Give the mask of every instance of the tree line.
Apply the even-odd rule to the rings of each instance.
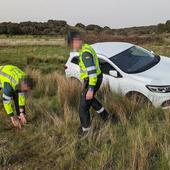
[[[69,30],[84,32],[89,33],[94,33],[98,34],[98,33],[102,34],[121,35],[130,35],[135,34],[139,35],[144,34],[163,33],[170,33],[170,20],[168,20],[164,25],[163,23],[153,26],[133,27],[129,28],[115,29],[111,29],[111,28],[107,26],[103,27],[97,25],[93,25],[93,24],[85,26],[84,24],[80,23],[79,23],[74,26],[72,26],[68,25],[66,21],[54,20],[49,20],[46,22],[30,22],[32,21],[18,23],[6,22],[0,23],[0,34],[17,35],[65,35],[68,31]]]

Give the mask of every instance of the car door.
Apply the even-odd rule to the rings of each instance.
[[[121,74],[120,76],[120,74],[109,62],[104,59],[101,59],[100,57],[99,61],[101,70],[102,70],[103,76],[103,85],[109,85],[112,91],[119,93],[121,93],[121,85],[123,82],[123,78]],[[114,71],[118,73],[117,76],[114,76],[110,74],[110,71]]]
[[[68,77],[72,77],[73,78],[80,79],[80,75],[79,60],[79,56],[75,55],[76,56],[71,57],[71,59],[69,59],[69,60],[66,64],[66,70],[65,70],[67,78]]]

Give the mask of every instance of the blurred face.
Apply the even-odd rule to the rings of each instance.
[[[81,49],[82,44],[82,40],[79,38],[74,38],[72,42],[72,48],[77,51],[80,49]]]
[[[23,92],[28,92],[30,89],[31,88],[27,85],[29,84],[23,83],[21,83],[20,86],[20,90]]]

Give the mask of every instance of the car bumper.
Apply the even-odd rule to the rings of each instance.
[[[155,107],[162,107],[164,109],[170,108],[170,93],[157,93],[149,92],[148,97],[152,103]]]

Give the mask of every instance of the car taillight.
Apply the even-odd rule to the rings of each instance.
[[[65,70],[69,67],[67,65],[64,66]]]

